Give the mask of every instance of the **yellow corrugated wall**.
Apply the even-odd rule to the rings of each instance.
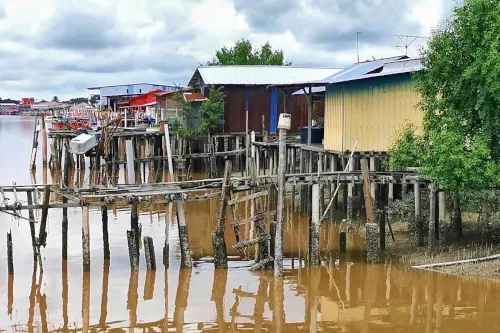
[[[343,151],[352,149],[357,138],[359,140],[355,151],[388,151],[397,133],[405,124],[410,122],[420,126],[424,115],[416,106],[420,99],[417,93],[413,90],[410,76],[395,75],[346,83],[343,87],[339,85],[327,87],[325,98],[325,132],[324,143],[325,149],[335,151]]]

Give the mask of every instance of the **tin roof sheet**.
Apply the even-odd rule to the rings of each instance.
[[[337,73],[322,80],[326,84],[333,84],[376,77],[415,72],[422,69],[421,59],[410,59],[406,56],[398,56],[400,57],[395,57],[359,63],[354,64]]]
[[[198,67],[189,82],[189,86],[194,86],[203,84],[210,85],[281,85],[292,84],[296,82],[305,82],[321,80],[341,70],[337,68],[315,68],[284,66],[249,66],[204,66]]]

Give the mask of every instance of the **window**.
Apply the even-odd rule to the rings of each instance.
[[[142,89],[139,89],[139,93],[142,93]]]
[[[126,91],[127,95],[129,93],[129,89],[127,89]]]

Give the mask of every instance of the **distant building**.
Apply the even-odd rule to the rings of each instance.
[[[331,151],[343,151],[352,150],[357,139],[356,151],[375,151],[384,152],[389,150],[390,145],[398,131],[406,124],[411,123],[420,126],[423,120],[423,113],[416,107],[421,98],[414,89],[411,78],[413,73],[423,69],[420,59],[409,59],[406,55],[354,64],[322,81],[326,84],[325,103],[325,125],[324,148]]]
[[[30,98],[21,98],[20,103],[20,107],[25,108],[29,108],[33,103],[34,105],[35,101],[33,97],[28,97]]]
[[[7,115],[12,115],[17,113],[19,109],[19,105],[18,105],[14,103],[0,103],[0,114]]]
[[[151,91],[159,90],[162,91],[172,91],[180,89],[175,86],[166,85],[162,85],[147,83],[139,83],[135,84],[129,84],[117,85],[103,86],[91,87],[87,90],[100,90],[99,96],[100,104],[103,107],[118,108],[119,105],[129,101],[131,97],[147,93]]]
[[[223,87],[224,97],[224,123],[220,131],[227,132],[246,132],[247,126],[249,131],[261,132],[265,130],[271,133],[276,133],[279,113],[283,112],[284,106],[284,98],[277,88],[270,88],[269,86],[290,84],[296,82],[304,82],[321,80],[339,71],[335,68],[311,68],[287,66],[240,66],[204,66],[198,67],[192,76],[188,85],[193,88],[195,92],[201,92],[205,98],[209,96],[209,86]],[[305,96],[299,95],[291,95],[288,99],[287,111],[292,115],[292,125],[291,132],[299,133],[299,127],[307,126],[307,100]],[[319,101],[316,105],[316,111],[321,117],[324,111],[323,102]]]

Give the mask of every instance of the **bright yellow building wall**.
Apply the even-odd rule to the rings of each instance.
[[[423,114],[417,107],[420,98],[412,87],[410,75],[394,75],[358,81],[349,82],[342,86],[338,85],[327,87],[325,98],[325,127],[324,146],[326,150],[339,151],[352,150],[356,139],[359,139],[355,151],[388,151],[398,132],[404,125],[410,122],[418,126],[422,125]]]

